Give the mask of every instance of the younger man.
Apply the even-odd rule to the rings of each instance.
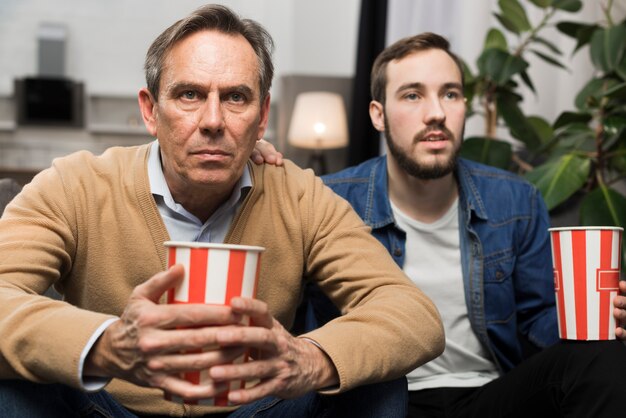
[[[462,66],[444,38],[431,32],[400,40],[387,48],[377,58],[372,68],[370,116],[374,127],[385,134],[388,154],[325,177],[325,183],[350,203],[411,279],[434,300],[441,313],[446,333],[446,349],[440,357],[408,373],[410,417],[507,417],[536,415],[547,416],[608,417],[623,414],[622,400],[626,398],[626,388],[621,378],[626,375],[626,348],[620,341],[564,343],[559,344],[548,228],[550,219],[540,194],[532,185],[510,173],[459,158],[465,120]],[[312,305],[319,322],[323,323],[339,315],[339,311],[313,288]],[[617,296],[614,301],[616,320],[626,320],[626,296]],[[525,361],[528,346],[542,352]],[[616,332],[619,338],[625,337],[620,327]],[[626,283],[622,282],[619,289],[626,293]]]

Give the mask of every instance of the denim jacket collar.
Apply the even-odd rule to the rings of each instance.
[[[374,229],[381,228],[390,224],[394,224],[394,220],[392,210],[390,204],[389,199],[381,199],[376,197],[383,196],[388,196],[388,184],[387,161],[385,155],[374,160],[373,165],[369,171],[369,176],[366,209],[364,215],[364,220],[366,224]]]
[[[484,204],[478,189],[475,183],[465,160],[460,157],[457,161],[457,165],[455,173],[456,178],[459,184],[458,190],[459,188],[460,201],[464,203],[464,208],[468,214],[474,213],[479,219],[488,220],[488,215]]]
[[[364,221],[374,229],[383,227],[394,223],[393,213],[388,199],[376,199],[375,196],[389,196],[387,162],[386,156],[382,156],[375,159],[369,171],[369,176],[366,209],[364,215]],[[459,158],[457,162],[457,167],[455,171],[455,176],[459,184],[459,190],[460,202],[468,215],[473,214],[479,218],[484,220],[488,219],[487,212],[477,187],[474,182],[464,159]]]

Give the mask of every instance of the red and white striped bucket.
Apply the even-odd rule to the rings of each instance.
[[[616,322],[613,313],[613,300],[618,293],[618,285],[620,273],[622,232],[624,228],[614,227],[568,227],[549,229],[551,239],[557,312],[560,338],[572,340],[606,340],[615,339]]]
[[[263,247],[223,244],[212,244],[208,243],[167,241],[163,244],[167,247],[167,262],[168,268],[176,264],[182,264],[185,268],[185,276],[182,282],[175,288],[169,290],[167,296],[167,304],[189,304],[196,303],[228,305],[233,297],[243,297],[252,298],[256,297],[256,291]],[[190,404],[203,405],[228,406],[227,391],[217,397],[195,401],[188,400],[166,395],[166,399]],[[183,377],[190,382],[197,384],[205,384],[210,382],[208,371],[186,372]],[[229,390],[235,390],[248,385],[253,385],[249,382],[238,381],[231,382]],[[236,359],[233,363],[241,363],[247,361],[248,353]],[[249,318],[245,317],[243,321],[245,325],[249,325]],[[210,350],[211,346],[204,349]]]

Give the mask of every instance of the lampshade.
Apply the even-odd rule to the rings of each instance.
[[[348,143],[348,135],[345,109],[342,97],[338,94],[329,92],[306,92],[297,95],[288,133],[288,141],[292,146],[313,149],[328,149],[345,147]]]

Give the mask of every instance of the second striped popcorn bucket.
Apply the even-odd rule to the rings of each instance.
[[[560,338],[571,340],[604,340],[615,339],[616,322],[613,313],[613,300],[619,291],[618,284],[620,276],[622,228],[616,227],[568,227],[570,228],[549,228],[551,239],[557,312]]]

